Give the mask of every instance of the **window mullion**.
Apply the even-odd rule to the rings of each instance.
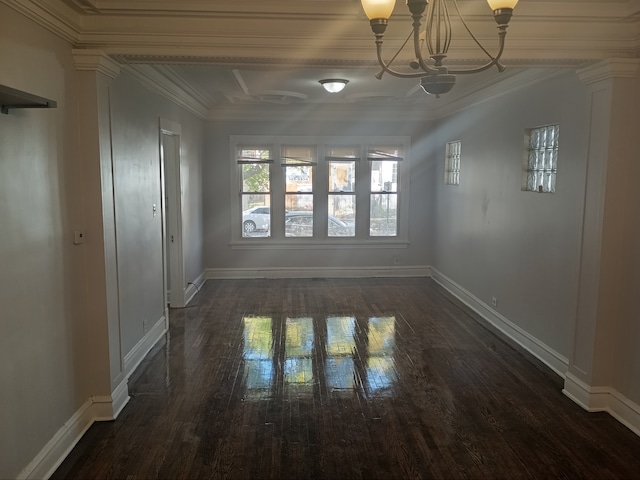
[[[356,167],[356,227],[356,238],[368,238],[370,226],[370,206],[371,162],[367,161],[362,161]],[[366,158],[368,149],[367,145],[361,145],[361,158]]]
[[[274,162],[272,169],[272,223],[271,230],[272,238],[279,240],[284,239],[284,223],[285,219],[284,215],[285,207],[285,192],[284,169],[279,162]],[[281,158],[282,154],[282,149],[280,144],[274,144],[274,158]]]

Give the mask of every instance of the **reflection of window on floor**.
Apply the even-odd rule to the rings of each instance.
[[[284,373],[286,383],[292,385],[302,385],[313,386],[313,373],[312,356],[314,344],[314,340],[313,319],[308,317],[301,318],[286,318],[285,356]]]
[[[282,391],[275,385],[283,385],[287,395],[312,394],[315,386],[325,386],[328,392],[334,394],[353,392],[357,388],[363,388],[367,395],[386,395],[397,379],[394,367],[393,355],[395,347],[395,317],[373,317],[361,323],[351,316],[332,316],[322,320],[316,320],[316,327],[312,317],[287,318],[281,328],[274,326],[271,317],[248,316],[244,319],[244,375],[243,384],[246,389],[246,397],[256,399],[268,397],[275,391]],[[314,368],[314,359],[324,363]],[[284,352],[276,350],[279,345],[284,345]],[[274,367],[283,364],[283,369]]]
[[[327,387],[330,389],[353,389],[355,381],[354,362],[353,356],[355,353],[355,317],[328,317],[326,321],[327,330],[325,372]]]
[[[244,317],[244,351],[246,387],[248,391],[259,397],[269,395],[274,374],[273,363],[273,358],[272,319],[268,317]]]
[[[391,387],[397,378],[396,377],[392,355],[395,347],[395,317],[374,317],[369,319],[368,344],[368,356],[366,371],[367,383],[371,392],[382,393],[382,391]]]

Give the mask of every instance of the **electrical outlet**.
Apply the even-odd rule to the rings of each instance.
[[[393,263],[394,265],[398,265],[399,264],[399,260],[398,255],[393,255]]]
[[[496,297],[492,297],[491,299],[491,303],[493,307],[497,307],[497,304],[498,302]]]
[[[148,326],[147,319],[144,319],[143,322],[143,333],[145,333],[146,334],[148,330]]]

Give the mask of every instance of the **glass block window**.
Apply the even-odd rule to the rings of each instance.
[[[447,143],[446,147],[445,170],[445,184],[450,185],[460,185],[460,170],[461,148],[461,141],[453,141]]]
[[[543,193],[555,193],[556,185],[559,128],[558,123],[528,130],[526,134],[526,138],[528,146],[523,164],[522,190]]]

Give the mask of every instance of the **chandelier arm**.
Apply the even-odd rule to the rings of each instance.
[[[399,72],[390,68],[389,64],[385,63],[382,57],[382,41],[376,42],[377,52],[378,61],[383,71],[393,76],[401,78],[420,78],[426,75],[435,75],[439,73],[439,71],[430,67],[426,65],[424,71],[417,73],[411,73]]]
[[[420,33],[421,21],[422,15],[412,14],[413,22],[414,51],[415,57],[420,69],[421,69],[425,72],[434,74],[438,73],[438,70],[431,67],[426,64],[422,55],[422,49],[420,43]],[[418,78],[425,75],[420,75],[412,78]]]
[[[492,59],[494,58],[477,39],[468,26],[460,12],[457,0],[453,0],[454,5],[456,9],[458,16],[461,22],[467,31],[470,36],[481,50],[490,58]]]
[[[457,70],[449,70],[449,74],[469,74],[478,73],[487,70],[493,66],[497,66],[500,71],[503,71],[505,67],[499,62],[504,50],[505,43],[506,29],[500,27],[499,38],[499,49],[496,55],[494,56],[489,55],[491,61],[480,67],[475,68],[471,69]]]

